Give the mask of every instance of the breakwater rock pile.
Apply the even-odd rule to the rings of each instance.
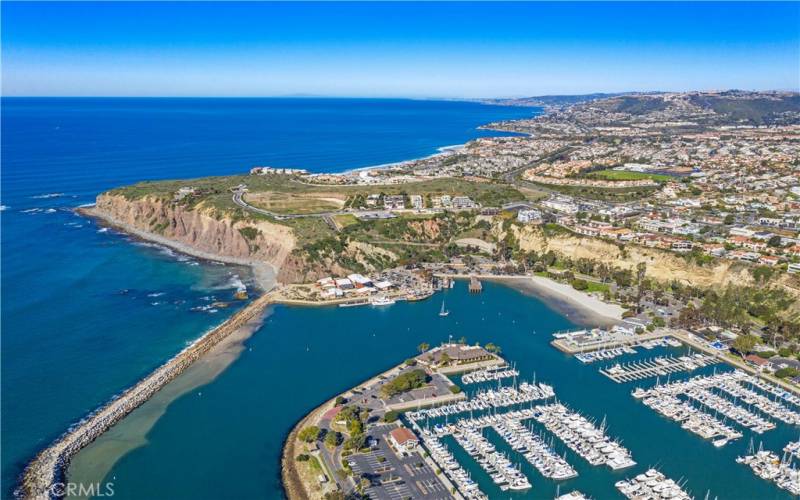
[[[71,458],[78,452],[127,415],[146,401],[155,393],[179,375],[218,343],[262,313],[271,302],[271,295],[266,293],[251,303],[220,325],[210,331],[123,393],[79,422],[47,448],[40,452],[28,465],[23,473],[22,482],[18,491],[21,497],[27,499],[50,499],[59,495],[53,486],[61,481]]]

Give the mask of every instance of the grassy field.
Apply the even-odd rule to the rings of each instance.
[[[642,172],[622,171],[609,169],[607,170],[603,170],[591,172],[585,175],[588,178],[612,181],[623,181],[636,180],[651,179],[658,182],[664,182],[674,179],[671,176],[663,174],[655,174]]]
[[[297,214],[315,213],[342,209],[347,197],[336,193],[292,193],[269,191],[249,193],[245,196],[246,201],[254,206],[278,213]]]

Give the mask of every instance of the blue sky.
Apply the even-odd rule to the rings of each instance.
[[[643,90],[740,89],[795,89],[800,88],[800,3],[379,3],[155,3],[3,2],[2,7],[2,95],[280,96],[285,95],[451,97],[491,97]]]

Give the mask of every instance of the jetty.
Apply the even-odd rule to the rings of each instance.
[[[478,293],[482,292],[482,284],[479,279],[478,280],[475,276],[471,276],[470,279],[468,287],[469,291],[469,293]]]
[[[252,320],[260,316],[272,301],[272,293],[267,293],[258,298],[234,314],[230,318],[201,337],[140,381],[78,423],[35,457],[24,470],[20,492],[21,496],[26,499],[51,499],[51,486],[61,481],[72,457],[110,428],[149,399],[155,393],[179,375],[221,341]]]

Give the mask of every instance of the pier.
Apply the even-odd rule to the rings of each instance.
[[[676,373],[684,371],[691,371],[695,369],[717,363],[716,359],[708,355],[696,354],[692,356],[682,356],[677,358],[670,356],[664,356],[642,361],[637,361],[630,363],[618,364],[608,367],[599,369],[599,372],[616,382],[621,383],[659,376],[665,376],[671,373]]]
[[[220,342],[241,327],[262,314],[267,306],[272,303],[272,296],[268,292],[252,302],[217,327],[211,330],[122,394],[109,402],[59,438],[47,448],[43,450],[28,464],[23,474],[21,489],[22,497],[28,499],[50,499],[52,486],[60,481],[72,457],[111,427],[145,402],[155,393],[179,375]]]
[[[470,293],[478,293],[482,292],[482,285],[480,281],[474,276],[471,276],[470,279],[468,287]]]

